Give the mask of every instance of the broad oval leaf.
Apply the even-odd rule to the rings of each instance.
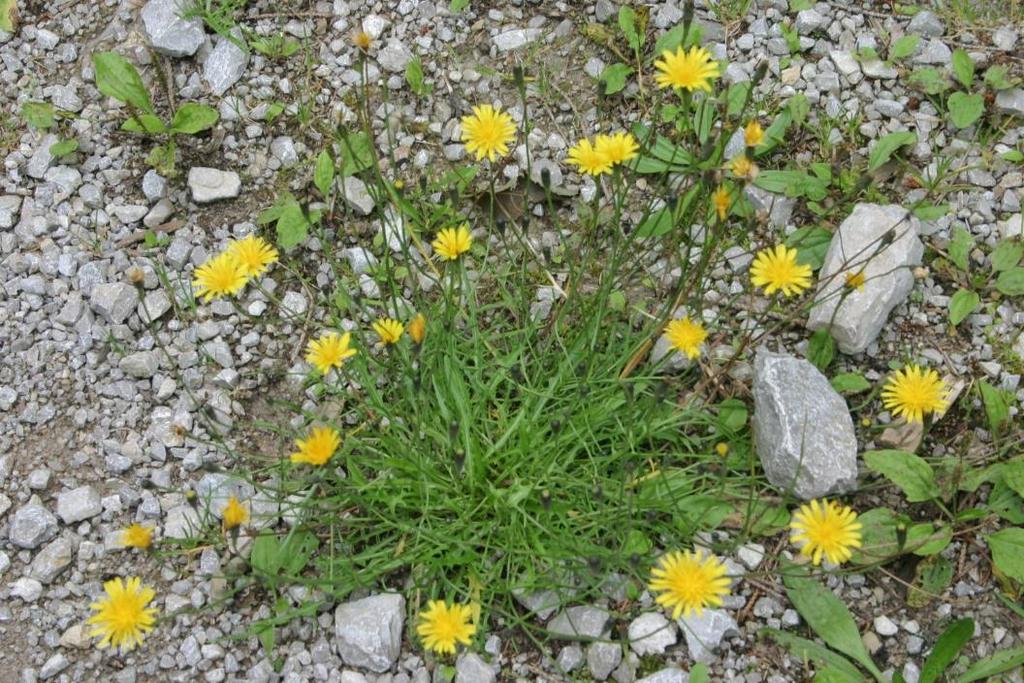
[[[981,116],[984,110],[984,101],[981,94],[969,94],[957,91],[950,96],[947,103],[950,119],[957,128],[965,128],[976,122]]]
[[[992,554],[993,564],[1004,574],[1018,581],[1024,582],[1024,529],[1015,527],[1001,530],[989,535],[985,539]]]
[[[885,135],[879,139],[869,154],[869,159],[868,170],[872,171],[878,168],[888,161],[899,148],[906,145],[914,144],[917,140],[917,135],[910,131],[899,131]]]
[[[1018,267],[1014,267],[1001,272],[995,283],[996,289],[1003,294],[1009,296],[1019,296],[1024,295],[1024,268]]]
[[[949,304],[949,316],[950,322],[953,326],[957,326],[969,315],[974,312],[980,303],[980,296],[973,291],[961,288],[951,298]]]
[[[953,72],[957,80],[966,88],[970,88],[973,83],[974,73],[975,69],[973,61],[967,52],[961,48],[956,48],[952,54],[952,64]]]
[[[119,54],[112,52],[101,52],[92,54],[96,84],[101,93],[145,112],[153,113],[153,108],[149,94],[138,73],[134,66]]]
[[[931,466],[921,458],[911,453],[897,450],[877,450],[864,453],[863,458],[869,469],[883,475],[903,491],[909,502],[921,502],[937,498],[940,494]]]
[[[174,132],[193,135],[210,128],[219,120],[218,110],[206,105],[188,102],[181,105],[176,112],[171,123],[171,128]]]

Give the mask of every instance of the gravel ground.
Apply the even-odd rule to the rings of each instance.
[[[221,492],[223,454],[209,439],[211,415],[232,439],[247,436],[240,424],[269,413],[268,390],[302,396],[290,379],[314,315],[312,292],[296,281],[267,282],[294,316],[260,321],[269,304],[256,292],[242,300],[254,323],[221,302],[201,307],[195,320],[181,322],[171,295],[224,240],[254,231],[253,219],[282,190],[304,188],[323,140],[300,112],[352,121],[358,72],[351,32],[364,29],[374,41],[368,75],[391,99],[373,110],[381,142],[394,135],[397,174],[414,178],[418,169],[459,160],[465,152],[454,136],[469,102],[504,101],[518,119],[513,88],[500,75],[519,63],[550,78],[550,90],[535,110],[531,154],[557,162],[599,116],[587,103],[604,54],[580,35],[582,25],[615,17],[614,1],[474,3],[454,16],[445,3],[428,0],[251,3],[245,25],[266,36],[279,32],[304,43],[310,64],[246,54],[197,23],[167,19],[165,1],[24,2],[19,32],[0,36],[0,157],[0,547],[0,680],[7,681],[411,681],[443,680],[444,674],[398,632],[349,633],[362,614],[402,619],[404,608],[354,602],[293,622],[278,633],[279,673],[254,637],[231,639],[270,609],[253,596],[223,604],[222,559],[212,549],[152,561],[117,547],[116,531],[135,521],[154,524],[168,537],[181,529],[191,511],[181,491]],[[769,76],[759,89],[783,100],[800,91],[812,102],[811,118],[835,137],[839,118],[856,112],[864,142],[899,129],[918,133],[911,160],[933,170],[949,156],[959,169],[948,215],[922,225],[918,233],[933,248],[946,248],[955,222],[967,227],[981,246],[1021,232],[1021,166],[988,162],[1024,138],[1024,92],[1019,89],[989,105],[1004,123],[985,144],[951,129],[885,65],[854,61],[852,52],[908,30],[924,37],[910,63],[948,65],[951,47],[964,46],[981,66],[1005,62],[1019,74],[1024,46],[1013,26],[983,31],[951,26],[932,12],[904,20],[885,8],[821,3],[792,17],[784,0],[760,1],[743,20],[722,25],[700,10],[712,51],[729,59],[725,83],[749,79],[758,61],[769,60]],[[684,632],[657,613],[617,615],[611,633],[658,634],[628,646],[555,642],[543,653],[500,630],[459,660],[457,680],[561,680],[564,674],[628,682],[664,669],[653,681],[681,681],[695,658],[710,662],[714,681],[807,681],[806,665],[755,634],[765,625],[790,629],[801,624],[776,581],[761,571],[787,550],[782,538],[777,545],[744,547],[731,562],[736,573],[750,573],[724,607]],[[830,584],[856,614],[876,661],[914,681],[922,655],[952,617],[973,616],[978,626],[968,652],[975,657],[1024,642],[1024,622],[997,599],[983,544],[966,535],[944,550],[957,569],[950,591],[923,609],[907,607],[905,567],[828,578]],[[888,360],[909,352],[960,378],[983,377],[1024,399],[1019,373],[1024,365],[1024,310],[1010,298],[970,317],[950,336],[945,311],[952,291],[921,272],[906,300],[896,302],[877,339],[840,362],[877,380]],[[177,177],[162,177],[144,164],[151,144],[117,130],[126,113],[95,89],[90,54],[116,48],[138,64],[159,106],[196,100],[217,107],[222,118],[211,134],[182,142]],[[156,587],[164,620],[141,649],[122,657],[95,649],[81,624],[106,575],[138,572]],[[81,145],[73,154],[55,159],[48,149],[57,138],[24,128],[18,112],[25,100],[48,101],[71,114],[60,126]],[[356,266],[383,225],[366,190],[353,185],[347,258]],[[412,55],[420,55],[436,94],[420,100],[407,91],[403,72]],[[789,233],[804,219],[785,198],[762,195],[776,229]],[[747,259],[740,251],[716,275],[715,289],[725,295],[744,277]],[[649,4],[651,23],[659,32],[679,22],[682,8],[672,1]],[[588,196],[594,185],[565,170],[551,174],[559,194]],[[979,426],[937,431],[925,452],[942,453],[940,438],[988,438]],[[780,69],[788,49],[781,26],[792,19],[804,53]],[[804,353],[806,333],[775,340],[795,354]],[[140,237],[145,229],[155,229],[167,243],[154,251]],[[611,626],[605,613],[590,613],[599,637]],[[386,662],[358,667],[367,651]],[[315,285],[330,286],[331,274],[320,272]],[[274,117],[275,102],[289,106],[284,116]],[[517,179],[521,168],[513,163],[504,174]],[[902,188],[907,204],[919,190]],[[849,153],[866,155],[867,141]]]

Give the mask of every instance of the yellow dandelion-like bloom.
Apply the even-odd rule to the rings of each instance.
[[[863,291],[866,280],[863,270],[856,273],[848,273],[845,278],[845,286],[852,290]]]
[[[682,614],[688,616],[694,612],[700,617],[705,607],[713,607],[722,605],[722,597],[729,594],[730,580],[726,575],[726,567],[714,556],[705,557],[702,551],[692,552],[673,551],[663,556],[651,570],[651,578],[647,588],[653,593],[658,593],[656,599],[657,603],[672,611],[672,618],[677,619]]]
[[[247,278],[256,278],[268,270],[270,265],[277,262],[279,257],[277,250],[262,238],[250,234],[243,239],[231,241],[225,251],[234,256]]]
[[[148,549],[152,543],[153,529],[149,527],[135,523],[122,530],[121,535],[121,545],[125,547],[133,547],[143,549]]]
[[[368,51],[372,43],[372,38],[366,31],[358,31],[352,34],[352,42],[356,47],[364,52]]]
[[[462,139],[468,152],[475,155],[478,161],[486,158],[492,162],[498,157],[508,154],[510,143],[514,140],[516,127],[510,115],[491,105],[486,104],[471,108],[473,113],[462,118]]]
[[[751,120],[744,128],[744,139],[746,147],[755,147],[762,143],[764,139],[764,132],[760,124],[757,120]]]
[[[102,636],[102,640],[97,645],[102,649],[110,645],[126,653],[141,644],[146,634],[154,628],[156,608],[146,607],[155,598],[155,591],[150,587],[142,585],[140,577],[129,577],[124,582],[120,577],[104,582],[105,597],[98,600],[89,606],[96,613],[85,622],[93,627],[90,633],[92,637]]]
[[[308,342],[305,360],[316,368],[320,373],[325,375],[334,367],[340,368],[347,359],[357,354],[357,350],[350,347],[351,334],[347,332],[341,335],[331,332]]]
[[[222,510],[222,520],[224,529],[227,530],[233,529],[246,523],[249,519],[249,510],[234,496],[230,496],[227,503]]]
[[[814,565],[819,565],[823,556],[832,564],[838,565],[850,559],[853,549],[861,547],[861,524],[856,521],[858,515],[850,508],[822,498],[803,505],[794,513],[790,523],[791,535],[790,541],[801,546],[800,553],[809,557]]]
[[[453,604],[449,606],[446,602],[438,600],[430,600],[426,611],[420,614],[417,631],[426,649],[439,653],[455,654],[457,642],[468,646],[478,627],[472,622],[472,607],[468,605]]]
[[[339,433],[331,427],[314,427],[305,439],[296,439],[295,444],[298,450],[289,456],[292,463],[303,463],[321,467],[329,460],[340,445],[341,441]]]
[[[422,313],[418,313],[409,323],[407,327],[407,332],[414,343],[418,345],[422,344],[426,333],[426,318]]]
[[[730,450],[729,444],[725,442],[720,442],[715,445],[715,450],[718,455],[723,458],[727,456]]]
[[[768,296],[779,290],[786,296],[797,294],[810,286],[812,269],[809,265],[797,263],[797,250],[788,248],[784,245],[780,244],[773,249],[769,248],[758,253],[751,266],[751,281],[754,286],[763,288]]]
[[[613,162],[601,145],[594,146],[588,139],[580,139],[576,145],[570,148],[566,159],[567,163],[576,166],[579,172],[595,176],[611,172]]]
[[[207,302],[212,299],[236,294],[244,288],[248,279],[242,266],[234,256],[226,251],[207,260],[195,272],[193,282],[196,296],[200,297]]]
[[[740,155],[729,162],[728,167],[735,177],[742,179],[752,180],[757,177],[758,169],[757,165],[745,156]]]
[[[468,226],[463,225],[457,228],[449,228],[441,230],[435,239],[431,244],[435,251],[447,260],[455,260],[462,254],[470,250],[472,241],[472,237]]]
[[[632,134],[620,131],[611,135],[597,135],[595,141],[595,147],[598,154],[602,154],[614,165],[629,161],[637,157],[639,153],[639,147],[638,143]]]
[[[372,328],[378,335],[382,343],[389,345],[397,343],[400,339],[404,331],[404,327],[402,323],[396,320],[389,318],[381,318],[372,324]]]
[[[720,220],[724,221],[728,214],[731,204],[731,195],[728,189],[724,186],[719,186],[712,195],[712,203]]]
[[[909,365],[895,372],[887,381],[881,394],[883,405],[897,417],[901,415],[909,422],[922,422],[925,414],[944,411],[947,406],[948,387],[934,369],[923,369],[917,365]]]
[[[707,337],[707,333],[702,324],[692,321],[688,316],[681,319],[669,321],[665,329],[665,333],[672,347],[687,356],[691,360],[697,358],[700,354],[700,347]]]
[[[681,46],[674,52],[665,49],[660,60],[655,61],[654,65],[657,70],[656,83],[661,88],[681,88],[689,91],[700,90],[711,92],[711,82],[721,74],[720,65],[712,59],[711,53],[704,48],[693,46],[688,52]]]

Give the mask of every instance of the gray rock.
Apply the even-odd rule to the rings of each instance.
[[[272,155],[285,167],[291,166],[298,162],[299,158],[292,138],[287,136],[279,136],[272,141],[270,147]]]
[[[492,668],[478,655],[472,652],[464,652],[458,658],[456,662],[455,683],[493,683],[496,679],[496,675]]]
[[[565,639],[575,640],[582,639],[595,639],[601,637],[611,616],[607,610],[592,606],[576,606],[565,609],[552,619],[547,628],[551,635]]]
[[[855,485],[857,476],[857,443],[851,418],[845,401],[831,386],[826,377],[807,361],[783,354],[776,354],[762,348],[756,354],[753,384],[754,406],[753,424],[756,449],[769,482],[805,499],[817,498],[829,493],[848,490]]]
[[[385,70],[394,73],[404,73],[407,65],[413,58],[413,54],[409,49],[401,40],[395,39],[391,39],[385,47],[378,51],[376,58],[381,67]]]
[[[1004,220],[998,222],[998,227],[1001,237],[1005,239],[1024,236],[1024,214],[1017,213]]]
[[[992,32],[991,38],[994,46],[1000,50],[1006,52],[1013,52],[1016,46],[1019,36],[1018,32],[1011,28],[1007,27],[1001,27]]]
[[[585,658],[582,649],[577,644],[571,644],[562,648],[556,660],[560,673],[567,674],[578,668]]]
[[[68,538],[62,536],[53,541],[37,554],[29,566],[28,575],[44,584],[50,584],[71,564],[74,552],[74,546]]]
[[[346,665],[363,668],[379,673],[387,671],[393,667],[401,649],[405,611],[405,600],[401,595],[392,593],[371,596],[366,598],[338,605],[335,612],[335,640],[336,650]]]
[[[62,492],[57,498],[57,513],[66,524],[70,524],[94,517],[102,512],[101,495],[91,486],[86,485],[67,491]]]
[[[142,321],[147,323],[161,318],[171,307],[171,302],[169,297],[163,289],[148,292],[143,300],[139,305],[137,310],[137,314]]]
[[[115,283],[104,283],[94,286],[90,298],[90,306],[92,310],[101,316],[108,322],[112,324],[122,324],[136,308],[138,301],[138,296],[135,288],[127,283],[117,282]]]
[[[16,511],[13,517],[8,535],[11,542],[22,548],[33,549],[50,540],[56,535],[58,528],[58,522],[55,516],[44,507],[37,496],[33,496],[27,504]]]
[[[660,655],[677,642],[678,638],[676,626],[660,612],[651,612],[642,614],[631,622],[628,628],[629,644],[632,650],[641,656],[652,654]]]
[[[756,570],[764,558],[765,552],[765,547],[757,543],[750,542],[737,549],[736,556],[740,563],[750,570]]]
[[[520,48],[541,38],[543,34],[542,28],[528,28],[526,29],[514,29],[505,31],[498,34],[493,37],[493,43],[499,52],[504,52]]]
[[[346,203],[360,214],[365,216],[371,214],[375,207],[375,202],[364,182],[355,176],[346,176],[342,183],[343,193],[343,197]]]
[[[145,215],[150,211],[146,205],[132,204],[126,205],[117,205],[112,208],[112,212],[123,224],[131,224],[141,221]]]
[[[738,626],[732,616],[723,610],[715,609],[704,609],[702,615],[692,614],[688,617],[680,617],[677,621],[684,634],[690,656],[694,661],[707,662],[711,660],[713,651],[718,648],[724,637],[739,634]]]
[[[927,37],[939,37],[943,35],[945,31],[945,26],[939,17],[933,12],[927,10],[923,10],[914,15],[907,27],[907,32]]]
[[[41,596],[43,588],[42,584],[38,580],[28,577],[23,577],[12,583],[10,589],[10,596],[20,598],[27,603],[35,602]]]
[[[896,68],[878,59],[868,59],[861,62],[860,66],[865,76],[870,78],[888,80],[895,79],[898,75]]]
[[[208,203],[222,199],[238,197],[241,187],[241,181],[239,175],[232,171],[224,171],[217,169],[205,167],[191,167],[187,181],[191,192],[193,201],[197,203]]]
[[[828,53],[836,67],[837,71],[847,78],[852,80],[852,78],[859,75],[861,71],[860,65],[852,53],[848,51],[838,50],[833,50]]]
[[[919,221],[899,205],[858,204],[837,230],[832,239],[819,275],[819,285],[807,325],[811,331],[829,327],[841,351],[852,354],[864,351],[877,337],[892,310],[908,296],[913,286],[912,267],[921,263],[924,248],[918,237]],[[863,289],[854,289],[846,286],[846,277],[859,273],[864,275]]]
[[[377,266],[378,261],[375,255],[368,250],[362,247],[345,248],[340,254],[348,261],[350,267],[355,274],[359,274],[368,273]]]
[[[746,186],[744,192],[756,211],[765,211],[768,215],[770,224],[775,227],[781,229],[789,224],[796,203],[796,199],[764,190],[751,184]]]
[[[880,615],[874,618],[873,624],[875,632],[884,637],[895,635],[899,630],[899,626],[888,617],[884,615]]]
[[[184,19],[180,16],[188,5],[182,0],[150,0],[142,9],[141,16],[146,34],[152,46],[157,52],[172,57],[184,57],[194,55],[206,39],[201,18]]]
[[[174,207],[168,199],[164,198],[159,200],[146,214],[143,218],[143,225],[148,228],[154,229],[161,225],[169,219],[173,213]]]
[[[20,196],[16,195],[4,195],[0,197],[0,228],[10,228],[14,226],[21,207],[22,200]]]
[[[51,134],[47,134],[41,139],[27,165],[26,172],[30,177],[37,179],[43,179],[47,171],[55,160],[54,155],[50,153],[50,148],[58,142],[58,136]]]
[[[829,23],[829,20],[814,9],[806,9],[798,12],[795,23],[795,27],[800,35],[807,35],[816,31]]]
[[[141,351],[123,357],[119,362],[119,368],[131,377],[141,379],[154,377],[159,367],[159,358],[156,352],[152,351]]]
[[[603,642],[599,641],[589,644],[586,657],[589,671],[594,680],[605,681],[622,660],[622,646],[614,642]]]
[[[143,175],[142,186],[143,193],[149,202],[157,201],[165,196],[166,192],[166,180],[154,170],[150,169]]]
[[[64,654],[58,653],[49,657],[40,669],[39,676],[39,680],[48,680],[56,676],[69,666],[70,662]]]
[[[913,56],[912,61],[922,64],[949,65],[951,63],[952,51],[946,44],[939,40],[934,39],[926,41],[919,49],[917,53]]]
[[[1014,88],[1000,91],[996,94],[995,105],[1001,113],[1024,118],[1024,88]]]
[[[690,678],[689,673],[678,668],[672,667],[668,667],[636,681],[636,683],[689,683]]]
[[[210,87],[212,93],[219,97],[225,93],[242,77],[249,63],[249,53],[227,38],[220,36],[215,47],[209,53],[203,65],[203,78]],[[232,34],[237,39],[241,39],[240,29],[234,28]]]
[[[517,587],[513,589],[513,596],[518,603],[530,611],[542,621],[546,621],[562,604],[563,600],[555,590],[544,590],[530,591]]]

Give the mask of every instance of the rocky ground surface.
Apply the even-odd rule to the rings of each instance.
[[[580,30],[588,21],[614,21],[615,2],[476,2],[455,15],[439,0],[250,3],[245,24],[259,35],[282,35],[301,44],[303,56],[282,60],[247,53],[194,20],[176,19],[169,0],[24,3],[19,31],[0,36],[0,457],[0,681],[317,681],[420,683],[444,676],[406,636],[404,600],[396,595],[367,596],[294,622],[278,633],[279,672],[254,637],[232,639],[269,608],[255,601],[219,605],[224,559],[211,549],[146,561],[118,547],[116,532],[134,521],[153,524],[163,536],[183,535],[192,512],[181,491],[224,496],[224,476],[208,470],[226,458],[209,437],[209,417],[236,426],[264,409],[254,390],[279,383],[299,357],[314,309],[309,288],[282,275],[266,282],[292,315],[260,321],[269,304],[259,292],[247,294],[241,304],[257,321],[245,320],[226,302],[200,308],[194,322],[180,323],[175,293],[225,240],[254,231],[254,218],[282,190],[304,187],[323,140],[303,116],[353,117],[358,58],[350,34],[364,29],[374,41],[367,73],[392,99],[372,107],[382,144],[393,138],[398,173],[405,175],[465,155],[454,134],[470,103],[503,100],[518,118],[513,87],[501,75],[518,63],[550,80],[530,143],[535,158],[560,161],[577,136],[588,134],[598,112],[576,108],[605,64]],[[928,11],[909,21],[882,7],[821,3],[794,16],[784,0],[759,0],[746,16],[723,24],[699,9],[713,53],[729,59],[725,83],[749,79],[759,61],[769,60],[769,76],[758,89],[780,99],[804,92],[827,138],[843,137],[839,120],[854,114],[863,145],[895,129],[917,133],[912,159],[924,169],[955,158],[949,214],[916,229],[922,242],[940,250],[948,244],[954,223],[966,226],[982,246],[1021,232],[1024,179],[1019,166],[990,163],[994,155],[1021,145],[1024,90],[1011,90],[989,105],[1006,121],[992,138],[982,141],[948,130],[932,106],[909,90],[890,65],[854,60],[853,52],[908,31],[923,38],[910,63],[948,65],[953,47],[965,46],[980,65],[1004,61],[1019,70],[1024,46],[1014,26],[972,30]],[[677,626],[655,611],[611,615],[615,600],[537,616],[568,637],[540,652],[500,629],[458,660],[457,681],[593,679],[666,683],[684,680],[693,660],[710,663],[715,681],[805,681],[805,664],[756,634],[765,625],[797,630],[801,621],[776,582],[760,571],[787,547],[782,537],[775,546],[745,545],[729,563],[740,580],[724,608]],[[902,352],[926,359],[955,377],[983,377],[1018,394],[1024,358],[1024,312],[1012,298],[968,318],[957,337],[947,334],[948,290],[923,274],[895,287],[883,313],[864,311],[864,325],[877,325],[864,342],[853,329],[842,363],[877,380]],[[877,661],[915,682],[922,655],[952,617],[973,616],[978,626],[968,652],[977,657],[1024,641],[1024,622],[997,600],[983,545],[966,535],[945,550],[958,572],[950,590],[924,611],[907,607],[900,568],[832,576],[828,583],[855,612]],[[114,48],[138,64],[161,107],[185,101],[208,102],[222,115],[212,134],[183,142],[176,177],[163,177],[144,164],[151,143],[118,131],[125,111],[96,91],[90,54]],[[95,649],[82,623],[107,574],[137,573],[156,586],[163,620],[141,649],[122,657]],[[365,248],[382,226],[366,188],[353,178],[347,192],[353,215],[346,254],[356,274],[365,268]],[[26,129],[18,113],[24,100],[48,101],[67,113],[59,134],[79,140],[78,151],[56,159],[49,149],[59,137]],[[752,362],[755,401],[797,401],[770,380],[779,363],[792,362],[786,373],[806,374],[806,392],[827,391],[799,359]],[[740,248],[717,274],[716,290],[727,296],[745,276],[750,254]],[[424,99],[410,95],[403,74],[412,55],[420,55],[436,94]],[[801,223],[792,201],[761,194],[777,230],[790,232]],[[786,470],[785,424],[757,424],[757,434]],[[660,33],[682,19],[681,5],[671,0],[650,4],[651,25]],[[843,409],[833,440],[842,451],[868,445]],[[592,191],[592,184],[556,167],[552,182],[567,195]],[[804,53],[779,68],[790,49],[781,30],[792,22]],[[630,642],[573,643],[571,622],[583,636],[629,635]],[[805,351],[806,334],[775,341],[797,357]],[[847,480],[849,463],[828,463],[819,475]],[[893,259],[920,260],[921,244],[914,237]],[[148,228],[166,241],[154,249],[140,236]],[[326,288],[332,276],[321,271],[314,284]],[[504,172],[514,180],[523,171],[513,163]]]

